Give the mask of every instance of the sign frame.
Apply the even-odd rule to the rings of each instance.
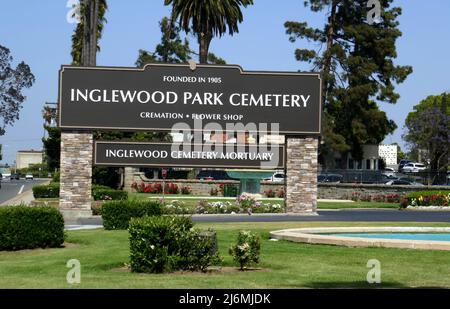
[[[97,145],[100,144],[121,144],[144,145],[164,145],[164,146],[176,144],[183,145],[183,143],[157,142],[135,141],[111,140],[95,140],[93,147],[93,157],[92,166],[119,166],[142,167],[166,168],[169,166],[179,168],[212,168],[235,169],[258,169],[262,170],[263,168],[254,166],[244,165],[201,164],[155,163],[153,164],[131,163],[101,163],[97,162],[97,152],[98,154]],[[271,147],[278,147],[282,156],[282,162],[275,167],[264,167],[264,169],[271,170],[282,170],[286,168],[287,153],[285,144],[267,144]],[[221,145],[224,147],[231,145],[234,147],[245,146],[258,146],[258,144],[228,144],[214,143],[210,145]],[[206,144],[192,142],[188,144],[192,146],[202,146]],[[231,159],[229,161],[237,161]]]
[[[63,106],[62,101],[63,74],[65,70],[98,70],[127,71],[142,72],[155,67],[171,67],[190,68],[189,64],[177,64],[155,63],[150,63],[141,68],[108,66],[88,67],[66,65],[62,65],[59,74],[58,101],[58,127],[64,131],[92,131],[96,130],[103,131],[142,131],[165,132],[171,132],[170,128],[145,127],[133,127],[129,126],[125,127],[93,126],[74,126],[62,124],[62,114]],[[322,78],[320,73],[312,72],[293,72],[271,71],[244,71],[240,65],[218,65],[196,64],[196,68],[208,68],[231,69],[235,69],[239,70],[240,75],[269,76],[308,76],[317,77],[319,81],[319,90],[318,123],[317,131],[293,131],[281,130],[276,134],[291,136],[317,136],[321,134],[322,109],[323,109]],[[266,131],[233,130],[237,133],[248,132],[260,134],[270,134],[270,131]],[[203,132],[204,128],[200,129],[191,128],[191,132]],[[223,133],[227,132],[225,128]]]

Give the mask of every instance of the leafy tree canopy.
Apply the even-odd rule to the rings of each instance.
[[[25,88],[29,88],[33,85],[35,78],[31,71],[30,67],[22,61],[14,68],[12,65],[13,58],[10,53],[9,49],[1,45],[0,46],[0,122],[0,136],[5,134],[5,129],[7,125],[12,125],[15,121],[19,119],[19,113],[26,98],[22,92]]]
[[[314,12],[328,11],[328,19],[323,28],[312,28],[306,22],[286,21],[285,26],[290,41],[304,40],[314,42],[318,49],[297,49],[294,54],[297,60],[311,63],[313,71],[321,72],[323,83],[324,110],[323,135],[324,143],[322,152],[338,152],[345,156],[349,151],[354,159],[361,159],[363,144],[377,144],[396,129],[396,124],[387,118],[386,114],[379,109],[375,101],[395,103],[400,96],[395,91],[395,84],[402,83],[412,71],[412,67],[395,65],[393,61],[397,56],[395,41],[401,36],[397,19],[401,12],[400,8],[391,6],[393,0],[381,0],[381,16],[379,22],[370,26],[367,22],[367,0],[308,0],[303,3]]]
[[[449,161],[450,137],[450,94],[445,93],[435,96],[429,96],[420,102],[418,105],[414,106],[413,111],[409,113],[405,122],[406,132],[403,137],[409,144],[411,149],[424,150],[426,154],[432,169],[437,170],[446,169]]]

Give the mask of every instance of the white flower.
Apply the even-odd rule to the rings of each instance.
[[[150,245],[150,247],[153,251],[155,247],[154,245]]]

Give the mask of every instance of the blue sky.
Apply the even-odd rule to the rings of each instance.
[[[32,88],[26,91],[27,99],[21,112],[20,119],[12,127],[8,127],[6,135],[0,137],[4,155],[2,163],[14,163],[16,151],[26,149],[42,149],[41,139],[44,133],[41,111],[45,101],[54,102],[57,98],[57,85],[58,71],[61,64],[70,64],[71,36],[75,25],[67,22],[67,0],[0,0],[0,44],[10,49],[16,63],[22,60],[29,64],[36,77],[36,82]],[[396,64],[413,65],[414,72],[405,82],[396,88],[401,97],[397,104],[392,105],[381,102],[380,106],[399,127],[394,134],[386,138],[385,143],[398,142],[402,144],[401,138],[405,117],[419,101],[429,95],[450,91],[450,62],[448,55],[450,48],[450,0],[417,1],[399,0],[395,4],[402,7],[403,13],[399,20],[403,35],[398,41],[397,49],[398,55]],[[326,15],[313,13],[303,7],[303,0],[255,0],[255,5],[244,10],[244,21],[240,26],[240,32],[232,37],[228,35],[212,40],[211,51],[231,64],[238,64],[247,70],[269,70],[286,71],[309,70],[308,64],[301,64],[294,59],[294,48],[306,46],[306,42],[290,43],[283,27],[284,22],[288,20],[305,20],[312,26],[322,26],[326,20]],[[160,38],[158,21],[169,13],[169,8],[163,6],[163,0],[108,0],[109,10],[106,16],[108,20],[101,43],[101,51],[98,55],[97,65],[118,66],[134,66],[139,49],[152,50]],[[190,38],[192,48],[198,48],[195,39]]]

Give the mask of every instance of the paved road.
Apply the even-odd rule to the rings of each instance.
[[[285,216],[248,216],[242,217],[238,216],[216,217],[195,217],[193,221],[202,222],[266,222],[289,221],[350,221],[385,222],[450,222],[450,211],[404,211],[388,209],[374,209],[368,210],[344,209],[342,210],[319,210],[317,216],[297,216],[293,215]]]
[[[20,191],[25,192],[31,189],[34,185],[45,182],[46,180],[37,179],[33,180],[23,180],[25,179],[17,180],[1,179],[0,198],[0,204],[7,201],[8,200],[17,196]],[[23,190],[22,188],[23,185]]]
[[[318,211],[319,215],[315,216],[278,215],[254,215],[250,216],[232,215],[208,216],[194,216],[192,221],[199,222],[271,222],[294,221],[302,221],[306,222],[317,221],[324,221],[328,222],[335,221],[353,222],[351,221],[374,222],[450,222],[450,211],[406,211],[381,209],[363,210],[347,209],[349,210],[326,210]],[[100,217],[93,217],[95,218],[82,219],[75,224],[101,225],[102,221]]]

